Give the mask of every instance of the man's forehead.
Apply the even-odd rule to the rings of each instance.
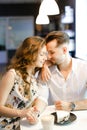
[[[47,47],[52,47],[50,48],[54,47],[53,48],[57,46],[57,40],[55,40],[57,39],[53,40],[47,43]]]
[[[57,43],[57,41],[58,40],[54,39],[48,42],[47,43],[47,44],[52,43]]]

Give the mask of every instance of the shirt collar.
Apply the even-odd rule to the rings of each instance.
[[[72,71],[75,72],[77,71],[75,71],[77,67],[75,66],[77,66],[76,59],[74,58],[72,58]]]
[[[72,58],[72,71],[75,72],[76,66],[77,66],[75,58]],[[54,65],[50,67],[52,73],[56,72],[56,71],[60,72],[59,71],[57,67],[57,65]]]

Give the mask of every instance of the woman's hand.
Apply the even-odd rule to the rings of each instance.
[[[56,109],[59,110],[66,110],[71,111],[72,109],[71,105],[72,107],[72,102],[60,101],[56,101],[55,104]]]
[[[49,61],[46,61],[43,66],[41,70],[41,78],[44,82],[49,80],[51,76],[51,73],[48,67],[52,65],[53,64]]]
[[[36,124],[38,122],[38,118],[39,112],[36,107],[33,107],[31,108],[27,111],[26,118],[30,124]]]

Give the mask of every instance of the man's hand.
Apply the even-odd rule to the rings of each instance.
[[[71,105],[72,107],[72,102],[59,101],[56,101],[55,104],[56,109],[59,110],[66,110],[71,111],[72,109]]]

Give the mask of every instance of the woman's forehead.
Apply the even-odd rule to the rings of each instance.
[[[45,44],[40,50],[40,52],[44,52],[47,51],[46,46]]]

